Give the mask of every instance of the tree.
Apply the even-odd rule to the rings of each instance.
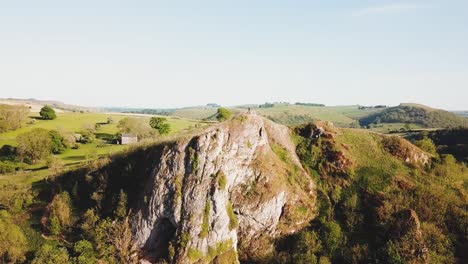
[[[97,263],[96,253],[95,252],[93,246],[89,241],[85,240],[81,240],[77,242],[74,245],[73,249],[77,256],[74,259],[74,263],[79,264],[93,264]]]
[[[39,114],[40,114],[41,118],[45,120],[52,120],[56,118],[57,117],[54,109],[49,106],[45,105],[47,106],[42,107]]]
[[[118,218],[123,219],[127,214],[127,197],[126,193],[122,190],[120,190],[120,193],[119,193],[117,206],[115,212],[115,214]]]
[[[5,132],[11,130],[15,130],[23,126],[27,119],[29,114],[29,108],[22,106],[0,105],[0,132]]]
[[[218,108],[216,117],[218,121],[222,122],[228,119],[232,116],[232,112],[225,108],[221,108],[223,107],[219,108]]]
[[[46,164],[52,177],[54,177],[58,175],[63,170],[64,166],[63,161],[58,158],[52,155],[48,157],[46,161]]]
[[[138,138],[145,138],[152,135],[154,131],[151,127],[148,122],[141,118],[125,117],[119,121],[117,126],[122,134],[133,134],[138,136]]]
[[[47,242],[35,253],[35,257],[31,263],[34,264],[71,264],[72,262],[70,261],[68,252],[65,248],[55,244],[49,243],[51,242]]]
[[[49,226],[50,230],[53,235],[59,235],[63,231],[70,226],[72,222],[71,207],[71,200],[69,195],[66,191],[56,195],[52,201],[50,210],[49,221]]]
[[[171,131],[171,127],[169,123],[167,123],[167,118],[159,117],[152,117],[150,120],[150,126],[155,129],[158,130],[159,134],[163,135],[167,134]]]
[[[17,138],[18,145],[17,149],[17,153],[20,160],[29,163],[34,163],[50,155],[51,153],[51,148],[52,144],[49,132],[48,130],[41,128],[35,128],[28,132],[18,135]]]
[[[342,232],[340,226],[336,223],[331,221],[326,223],[325,223],[321,230],[321,241],[322,241],[325,248],[329,255],[333,255],[333,253],[338,247],[341,241],[342,237]]]
[[[6,211],[0,210],[0,263],[19,263],[24,261],[27,248],[27,241],[25,236],[19,227],[11,220],[10,215]]]
[[[429,138],[426,135],[424,138],[416,142],[415,143],[416,146],[429,153],[435,155],[437,155],[437,151],[433,141]]]
[[[53,154],[60,154],[64,152],[66,150],[67,146],[66,144],[67,144],[64,139],[59,133],[58,131],[52,130],[48,132],[51,140],[51,150]]]
[[[93,239],[96,235],[96,226],[99,220],[99,216],[95,213],[94,209],[88,209],[83,216],[82,219],[80,227],[82,230],[85,237],[89,239]]]
[[[137,257],[137,249],[136,249],[132,231],[128,217],[124,217],[126,218],[121,221],[119,221],[114,224],[112,228],[108,238],[111,244],[114,245],[117,257],[120,263],[127,263],[132,264],[137,262],[136,255]]]

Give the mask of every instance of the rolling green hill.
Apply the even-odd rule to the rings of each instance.
[[[387,108],[379,112],[363,117],[359,119],[361,126],[367,126],[385,123],[399,123],[412,124],[426,128],[442,128],[451,127],[468,126],[468,119],[450,112],[416,104],[400,104],[399,106]]]

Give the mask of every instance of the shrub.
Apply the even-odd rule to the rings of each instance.
[[[88,130],[85,130],[81,132],[81,134],[80,143],[85,144],[92,143],[95,139],[96,138],[94,133],[93,132]]]
[[[74,263],[79,264],[93,264],[97,263],[97,259],[94,250],[93,246],[89,241],[85,240],[81,240],[77,242],[73,245],[73,250],[77,256],[74,259]]]
[[[21,128],[25,124],[28,117],[29,111],[28,107],[20,106],[6,105],[0,104],[0,133]]]
[[[194,248],[189,248],[187,252],[187,255],[189,259],[193,262],[195,262],[203,257],[203,256],[202,252]]]
[[[14,156],[16,153],[16,147],[6,144],[7,145],[3,145],[0,149],[0,155],[6,157],[10,156]]]
[[[205,204],[204,210],[203,213],[203,218],[202,229],[199,235],[201,237],[199,238],[204,238],[208,235],[209,229],[209,215],[211,208],[211,204],[209,200],[207,200]]]
[[[0,162],[0,174],[13,173],[14,171],[15,173],[16,167],[13,163],[6,161],[5,162],[1,161]]]
[[[233,210],[231,202],[228,201],[226,205],[226,209],[229,219],[230,219],[229,224],[229,230],[232,230],[238,227],[238,220]]]
[[[127,214],[127,194],[122,190],[120,190],[120,193],[119,193],[117,205],[115,210],[115,214],[118,218],[123,219]]]
[[[232,116],[232,112],[225,108],[221,108],[223,107],[219,108],[218,108],[216,117],[218,121],[222,122],[228,119]]]
[[[22,231],[12,220],[9,215],[6,211],[0,210],[0,263],[20,263],[25,260],[25,256],[28,246],[26,238]]]
[[[49,131],[49,133],[51,141],[51,152],[54,154],[58,154],[62,153],[66,150],[67,146],[65,141],[64,143],[64,139],[58,132],[54,130]]]
[[[119,128],[120,132],[120,133],[127,134],[131,134],[135,135],[140,139],[146,138],[153,135],[156,132],[154,131],[146,120],[141,118],[125,117],[119,121],[117,127]]]
[[[17,153],[21,161],[24,161],[28,163],[34,163],[50,155],[51,153],[51,147],[52,145],[49,133],[50,132],[46,130],[41,128],[35,128],[28,132],[23,133],[17,136],[18,147],[17,148]]]
[[[331,221],[326,223],[325,223],[321,229],[321,241],[325,244],[323,244],[326,250],[329,254],[329,255],[333,255],[334,251],[337,249],[340,244],[342,237],[342,232],[340,226],[336,223]]]
[[[45,106],[41,108],[40,113],[39,113],[42,119],[47,120],[52,120],[56,118],[57,117],[54,109],[49,106]]]
[[[182,185],[183,175],[181,174],[177,174],[175,178],[175,182],[174,183],[175,187],[175,191],[173,201],[173,206],[175,207],[178,202],[181,199],[182,195]]]
[[[422,139],[418,141],[414,142],[416,143],[414,144],[423,150],[433,155],[435,155],[437,154],[436,147],[431,139],[426,136]]]
[[[219,171],[218,174],[218,186],[220,190],[224,190],[226,188],[227,180],[226,175],[221,171]]]
[[[56,195],[52,201],[50,208],[49,223],[50,230],[53,235],[58,235],[62,232],[72,224],[71,201],[69,194],[67,192],[63,192]]]
[[[150,119],[150,123],[149,123],[152,128],[157,130],[160,133],[158,134],[164,135],[170,133],[171,129],[171,127],[169,123],[167,123],[167,118],[159,117],[153,117]]]
[[[69,264],[73,263],[70,260],[68,252],[65,248],[60,246],[56,244],[49,243],[45,243],[35,254],[35,256],[32,262],[32,264]]]

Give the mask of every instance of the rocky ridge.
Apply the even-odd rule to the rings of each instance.
[[[201,263],[229,261],[236,263],[241,259],[253,259],[269,253],[272,247],[272,239],[280,235],[292,233],[301,228],[315,216],[315,185],[302,167],[297,156],[287,127],[273,123],[253,113],[239,115],[229,121],[208,129],[200,135],[166,146],[160,159],[155,161],[153,171],[141,195],[141,203],[132,220],[137,246],[147,252],[145,259],[152,263],[162,258],[168,259],[173,263]]]

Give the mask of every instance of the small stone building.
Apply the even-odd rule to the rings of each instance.
[[[130,134],[122,134],[120,143],[123,145],[131,144],[133,143],[137,143],[138,141],[138,137],[136,135]]]

